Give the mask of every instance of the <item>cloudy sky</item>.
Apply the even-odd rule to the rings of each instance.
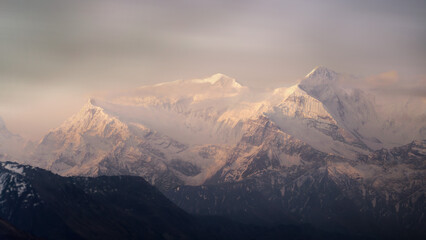
[[[255,88],[287,86],[304,76],[317,65],[324,65],[339,72],[355,74],[366,78],[362,83],[378,89],[384,94],[394,94],[399,88],[403,94],[425,97],[426,63],[426,1],[403,1],[387,0],[365,1],[305,1],[217,0],[213,1],[191,0],[174,1],[100,0],[73,1],[57,0],[0,0],[0,114],[12,131],[34,139],[56,126],[79,109],[89,96],[113,89],[126,88],[160,82],[204,77],[220,72],[235,78],[242,84]]]

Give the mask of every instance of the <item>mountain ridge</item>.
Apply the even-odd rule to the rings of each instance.
[[[94,178],[86,177],[62,177],[42,169],[10,162],[0,163],[0,216],[20,228],[43,239],[213,239],[245,239],[249,238],[264,239],[297,239],[304,238],[327,239],[338,239],[343,237],[351,239],[361,239],[356,235],[348,235],[339,233],[323,231],[308,225],[284,225],[272,227],[242,224],[220,217],[197,216],[188,214],[174,204],[141,177],[133,176],[102,176]],[[36,239],[11,227],[9,223],[0,220],[0,237],[7,239]],[[4,237],[3,233],[4,227],[8,228]]]
[[[143,87],[132,92],[115,95],[110,99],[101,99],[91,98],[81,110],[58,128],[53,130],[38,144],[33,152],[33,159],[39,159],[28,163],[44,167],[65,175],[75,175],[96,176],[102,174],[133,174],[145,177],[150,183],[155,184],[164,173],[171,185],[184,183],[198,186],[211,177],[231,159],[245,135],[251,134],[264,117],[274,124],[276,128],[321,152],[355,160],[387,145],[376,137],[382,130],[379,124],[369,122],[379,122],[373,103],[361,90],[343,88],[337,83],[341,75],[324,67],[317,67],[299,83],[289,88],[279,88],[266,95],[256,95],[245,87],[234,88],[235,79],[222,74],[216,74],[209,78],[179,81]],[[226,83],[228,90],[224,92],[215,86],[222,81]],[[324,86],[323,81],[331,82]]]
[[[381,114],[370,95],[359,89],[348,88],[341,84],[346,75],[321,67],[315,69],[296,85],[260,93],[246,87],[233,86],[236,80],[222,75],[201,79],[179,81],[143,87],[127,92],[120,92],[104,98],[90,99],[80,111],[44,137],[22,161],[47,169],[64,176],[96,177],[101,176],[139,176],[162,191],[179,206],[192,213],[232,217],[239,221],[249,220],[255,223],[278,224],[311,224],[322,229],[353,233],[362,232],[374,238],[396,238],[424,236],[422,214],[426,208],[424,201],[426,194],[424,178],[426,167],[426,141],[420,133],[426,127],[423,122],[412,121],[412,126],[401,128],[405,123]]]

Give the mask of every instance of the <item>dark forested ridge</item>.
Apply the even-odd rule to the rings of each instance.
[[[191,215],[182,210],[165,197],[154,187],[149,184],[141,177],[129,176],[103,176],[94,178],[80,177],[62,177],[45,170],[17,164],[11,162],[1,163],[0,170],[1,193],[0,210],[0,215],[5,221],[0,221],[0,235],[4,225],[5,232],[4,239],[34,239],[20,231],[27,232],[42,239],[283,239],[331,239],[352,238],[351,236],[318,230],[308,225],[281,225],[272,227],[243,224],[220,217],[197,216]],[[9,224],[14,224],[19,231]]]

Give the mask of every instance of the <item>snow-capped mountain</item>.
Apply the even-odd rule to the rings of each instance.
[[[413,140],[413,136],[407,139],[402,138],[389,140],[384,128],[384,117],[377,114],[374,97],[366,93],[359,89],[353,89],[341,87],[341,84],[354,77],[337,73],[324,67],[318,67],[305,77],[298,86],[311,96],[317,99],[323,103],[325,107],[335,119],[341,127],[345,129],[362,144],[371,149],[379,149],[383,147],[392,147],[399,146]],[[399,135],[402,132],[398,131]]]
[[[259,93],[241,85],[231,78],[222,74],[217,74],[205,79],[183,80],[141,87],[131,91],[115,93],[101,99],[90,99],[82,109],[58,128],[47,134],[34,150],[31,164],[46,168],[63,175],[82,175],[86,176],[131,174],[145,177],[150,182],[159,186],[168,187],[181,184],[198,185],[226,170],[241,173],[241,169],[247,167],[249,157],[265,152],[282,164],[294,164],[300,161],[302,152],[285,153],[285,147],[296,143],[318,151],[324,154],[330,154],[347,159],[356,160],[379,148],[391,146],[395,142],[388,143],[384,133],[385,120],[376,113],[374,101],[369,95],[360,90],[343,88],[338,84],[348,77],[323,67],[316,68],[297,84],[288,88],[279,88],[272,91]],[[258,143],[247,143],[248,138],[254,139],[261,138]],[[403,138],[399,145],[408,143]],[[273,126],[272,132],[266,130]],[[414,126],[420,129],[425,126]],[[268,139],[276,141],[271,143]]]
[[[418,121],[426,112],[417,114],[421,117],[408,122],[411,126],[405,126],[403,119],[384,114],[383,106],[377,105],[372,94],[359,89],[347,88],[344,82],[354,78],[319,66],[294,86],[259,92],[243,86],[224,74],[217,74],[205,79],[183,80],[141,87],[130,91],[112,93],[101,98],[90,99],[81,110],[57,128],[50,131],[34,148],[26,162],[66,176],[135,175],[142,177],[165,192],[178,205],[191,213],[221,215],[251,222],[310,224],[323,229],[338,229],[351,234],[360,232],[376,237],[414,238],[426,235],[423,215],[425,208],[426,143],[424,137],[426,122]]]

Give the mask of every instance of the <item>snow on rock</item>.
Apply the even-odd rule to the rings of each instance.
[[[317,87],[324,87],[328,85],[335,84],[336,84],[338,80],[339,74],[323,66],[318,66],[313,69],[310,73],[306,75],[299,85],[303,86],[303,88],[311,90]]]
[[[29,190],[28,184],[26,182],[24,176],[25,176],[24,171],[24,167],[16,163],[10,162],[4,162],[0,164],[0,206],[1,204],[1,198],[11,194],[15,194],[19,199],[22,195]],[[6,168],[6,171],[2,170]]]
[[[23,175],[24,173],[24,168],[15,163],[5,162],[7,163],[1,163],[1,166],[8,170],[18,174]]]
[[[306,93],[322,102],[327,110],[337,122],[340,127],[344,129],[366,147],[375,150],[385,147],[387,148],[399,146],[406,144],[415,139],[423,139],[421,129],[426,128],[425,123],[418,120],[413,121],[405,118],[405,122],[399,121],[395,114],[392,116],[384,110],[384,107],[377,104],[373,96],[359,89],[349,88],[345,87],[345,81],[356,81],[356,78],[348,75],[337,73],[324,67],[317,67],[300,82],[299,87],[305,91]],[[403,113],[402,115],[406,118],[416,111],[410,108],[410,113],[406,112],[410,105],[402,107],[398,107],[396,112]],[[421,113],[415,115],[424,116],[424,109],[418,109]],[[411,106],[421,106],[422,104],[415,103]]]
[[[276,171],[301,165],[320,154],[334,156],[355,161],[370,154],[373,150],[388,146],[381,122],[373,101],[368,94],[356,89],[347,89],[338,84],[348,77],[323,67],[318,67],[306,76],[300,83],[288,88],[278,88],[268,92],[257,92],[241,85],[234,79],[220,73],[204,79],[181,80],[142,87],[130,91],[115,93],[101,99],[92,99],[76,114],[59,127],[49,132],[38,145],[33,153],[35,160],[30,163],[46,168],[63,175],[83,175],[88,176],[125,174],[142,176],[154,184],[178,184],[199,185],[210,179],[218,178],[234,181],[271,170]],[[340,166],[333,168],[335,173],[344,172],[353,177],[357,167],[351,168]],[[371,175],[359,174],[362,178]]]

